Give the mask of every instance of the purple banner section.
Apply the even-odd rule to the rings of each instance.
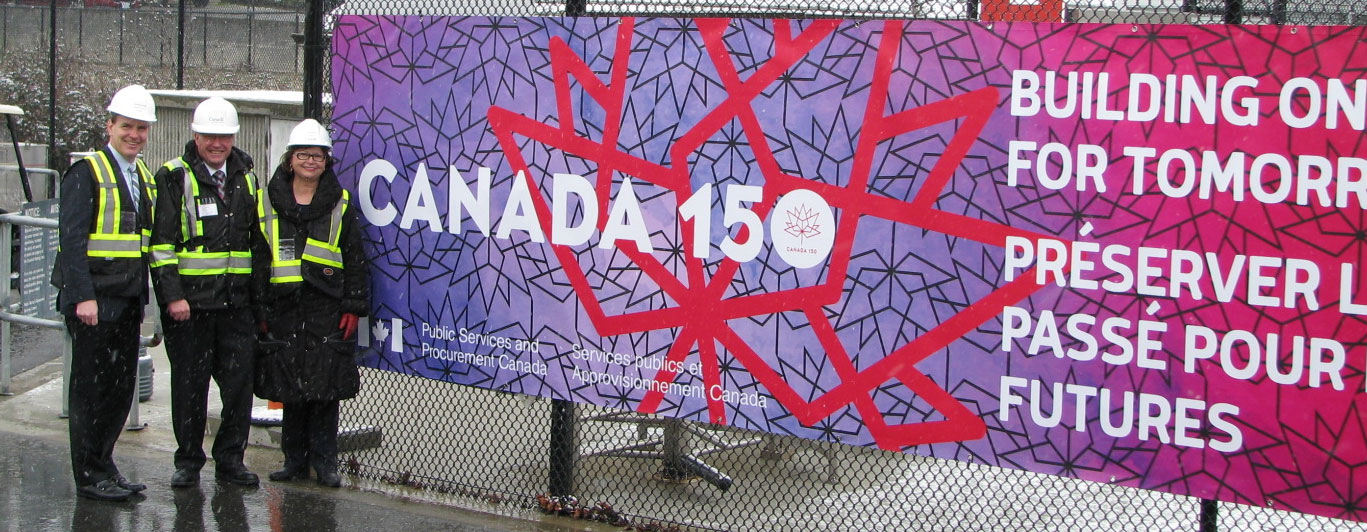
[[[875,447],[1362,521],[1367,445],[1362,414],[1367,333],[1362,257],[1367,248],[1365,29],[872,21],[467,18],[346,16],[335,27],[333,77],[339,173],[369,225],[376,295],[364,363],[376,368],[462,384],[854,445]]]

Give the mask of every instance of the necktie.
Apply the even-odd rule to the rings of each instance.
[[[140,190],[138,174],[135,167],[129,167],[126,172],[126,184],[135,211],[140,212]]]
[[[216,191],[221,200],[224,196],[224,191],[225,175],[223,171],[219,170],[214,172],[211,176],[212,183],[214,184]]]

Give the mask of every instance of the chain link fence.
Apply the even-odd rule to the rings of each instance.
[[[358,434],[383,434],[343,453],[346,471],[384,486],[416,488],[461,499],[535,508],[586,519],[632,525],[641,530],[712,530],[1143,531],[1367,531],[1360,523],[975,464],[796,438],[461,386],[379,370],[363,369],[362,395],[343,404],[343,424]],[[695,17],[702,16],[1037,20],[1037,13],[1008,2],[934,0],[918,2],[767,0],[703,0],[679,3],[647,0],[571,1],[564,3],[530,0],[421,1],[363,0],[348,2],[329,14],[551,16],[569,15]],[[1256,24],[1357,24],[1367,4],[1272,0],[1095,0],[1087,2],[1057,2],[1058,20],[1089,23]]]
[[[223,72],[274,72],[300,74],[300,52],[296,36],[302,34],[304,19],[303,13],[252,7],[221,6],[215,9],[188,9],[183,33],[186,68],[204,67]],[[57,46],[60,54],[74,61],[120,66],[176,67],[179,46],[179,12],[169,8],[90,8],[58,7],[57,12]],[[51,10],[46,6],[0,5],[0,53],[46,51],[48,47]]]
[[[0,4],[0,89],[0,102],[21,106],[27,114],[19,121],[17,133],[22,141],[50,144],[48,167],[64,169],[68,152],[86,150],[103,141],[103,108],[116,89],[136,82],[157,89],[240,90],[299,90],[303,68],[300,41],[306,15],[297,11],[217,4],[209,8],[187,7],[183,29],[178,9],[163,7],[72,7],[61,1],[55,11],[48,5]]]
[[[456,385],[378,370],[364,369],[362,395],[343,403],[342,422],[351,444],[344,437],[343,470],[386,489],[416,488],[459,498],[458,504],[503,504],[514,508],[564,508],[558,513],[608,522],[618,514],[641,530],[770,530],[1083,531],[1162,531],[1185,530],[1268,531],[1362,531],[1366,524],[1221,502],[1213,513],[1195,498],[1008,469],[741,430],[575,404],[571,446],[553,448],[555,401]],[[570,498],[546,499],[559,466],[572,470]],[[712,472],[670,468],[670,454],[697,456]]]

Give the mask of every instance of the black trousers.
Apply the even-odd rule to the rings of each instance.
[[[72,339],[72,357],[69,400],[69,438],[74,479],[77,486],[91,485],[120,475],[112,459],[113,449],[129,413],[135,390],[139,329],[142,312],[130,310],[120,319],[99,322],[91,327],[72,317],[65,318],[67,330]]]
[[[207,402],[210,377],[218,384],[222,404],[221,423],[212,447],[212,455],[219,470],[227,470],[241,468],[250,425],[254,355],[256,338],[254,317],[248,309],[212,310],[192,310],[189,320],[176,321],[163,312],[162,320],[171,372],[172,423],[178,447],[174,455],[175,468],[199,471],[207,460],[202,446],[207,420]]]
[[[318,473],[337,471],[337,443],[340,401],[330,401],[308,401],[284,403],[282,423],[281,445],[285,458],[285,468],[301,470],[310,466]]]

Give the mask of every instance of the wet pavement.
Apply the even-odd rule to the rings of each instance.
[[[170,426],[169,373],[162,346],[148,349],[154,361],[154,393],[137,407],[137,429],[122,432],[113,455],[124,477],[149,485],[146,491],[127,502],[95,501],[77,497],[71,473],[66,420],[61,417],[62,369],[60,350],[29,339],[24,348],[47,353],[34,368],[14,377],[14,396],[0,396],[0,532],[93,531],[217,531],[324,532],[375,531],[464,531],[563,532],[571,530],[621,530],[504,506],[464,507],[457,501],[436,502],[424,492],[401,492],[369,480],[343,474],[343,488],[324,488],[311,481],[275,483],[265,476],[282,465],[282,457],[263,427],[254,427],[245,458],[246,465],[263,478],[259,488],[244,488],[215,481],[212,461],[205,466],[198,488],[171,489],[172,455],[176,445]],[[219,408],[216,389],[210,388],[211,426]],[[207,451],[213,443],[212,429],[203,442]]]
[[[214,481],[211,474],[202,479],[199,488],[169,489],[169,472],[163,456],[149,457],[139,450],[116,450],[116,459],[126,477],[149,484],[149,489],[126,503],[95,501],[77,497],[72,483],[66,443],[38,437],[21,435],[0,429],[0,471],[4,472],[0,486],[0,530],[41,532],[50,531],[297,531],[338,532],[387,530],[404,531],[463,531],[546,530],[527,523],[483,524],[448,510],[441,516],[431,515],[433,508],[415,508],[411,505],[387,506],[358,500],[357,495],[374,496],[312,486],[311,482],[292,484],[265,482],[258,488],[244,488]]]
[[[33,326],[13,325],[12,330],[13,334],[12,371],[14,375],[22,374],[46,362],[53,360],[63,348],[63,336],[65,332]]]

